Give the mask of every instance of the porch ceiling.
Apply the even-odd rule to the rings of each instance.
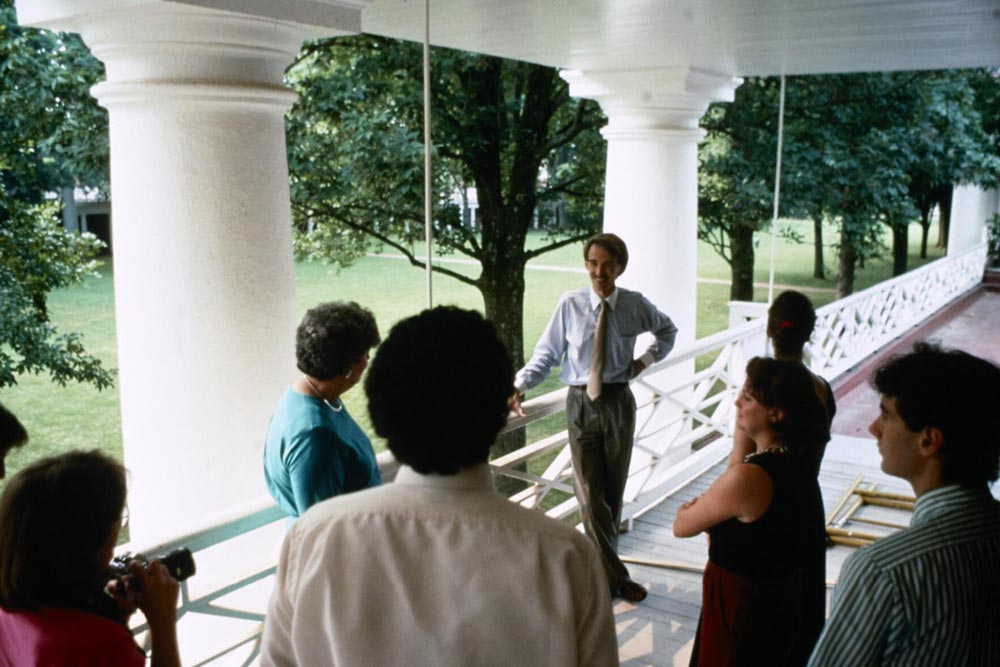
[[[742,76],[952,68],[1000,65],[1000,0],[896,0],[873,2],[866,0],[646,0],[431,0],[431,39],[434,44],[518,59],[567,69],[604,70],[690,66],[728,75]],[[423,0],[376,0],[362,11],[363,32],[420,41],[423,33]]]

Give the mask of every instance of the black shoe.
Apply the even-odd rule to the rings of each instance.
[[[641,602],[647,597],[648,593],[647,589],[640,584],[630,579],[626,579],[618,588],[616,595],[629,602],[634,603]]]

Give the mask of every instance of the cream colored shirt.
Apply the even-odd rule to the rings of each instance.
[[[619,664],[610,593],[596,551],[586,536],[538,512],[523,508],[494,493],[489,468],[483,464],[451,476],[421,475],[404,465],[394,483],[334,498],[315,505],[292,527],[283,545],[263,636],[261,659],[262,667],[299,667],[421,665],[479,665],[598,666]]]

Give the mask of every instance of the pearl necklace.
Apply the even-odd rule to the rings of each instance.
[[[307,375],[303,375],[304,379],[316,396],[316,397],[321,399],[333,412],[338,413],[342,411],[343,405],[339,398],[338,399],[339,406],[336,407],[327,400],[313,383]]]

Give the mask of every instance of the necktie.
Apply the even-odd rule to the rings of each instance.
[[[589,398],[594,401],[601,395],[602,375],[605,357],[605,345],[607,325],[606,312],[608,308],[607,302],[602,298],[600,311],[597,322],[586,391]]]

